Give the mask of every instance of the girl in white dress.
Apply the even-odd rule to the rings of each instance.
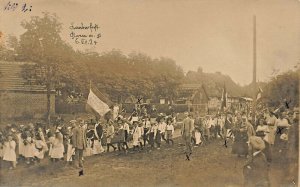
[[[23,140],[24,144],[24,156],[27,164],[30,164],[31,161],[34,156],[34,145],[32,136],[30,132],[29,131],[25,131],[25,136],[23,137],[24,141]]]
[[[37,160],[37,162],[41,162],[39,161],[44,158],[45,152],[49,151],[48,150],[48,147],[45,141],[44,136],[42,132],[39,132],[37,136],[36,137],[35,146],[34,155]]]
[[[11,162],[12,167],[9,168],[11,169],[16,168],[16,154],[15,150],[16,146],[16,142],[13,140],[11,135],[8,135],[7,140],[8,141],[5,141],[4,145],[4,149],[3,160],[10,162]]]
[[[53,162],[61,160],[64,156],[63,153],[64,153],[63,136],[59,131],[56,131],[55,139],[53,140],[52,145],[51,158]]]
[[[135,125],[133,131],[133,150],[135,150],[135,148],[139,149],[140,142],[141,136],[142,135],[141,128],[139,126],[138,122],[134,122],[133,125]]]
[[[201,129],[195,128],[195,146],[198,146],[202,143],[201,139],[201,135],[200,130]]]

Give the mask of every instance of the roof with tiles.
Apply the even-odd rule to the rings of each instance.
[[[29,62],[14,62],[0,61],[0,91],[46,91],[46,86],[44,85],[38,84],[38,82],[35,78],[31,77],[29,78],[25,76],[24,75],[24,71],[26,74],[26,70],[31,69],[31,70],[35,70],[35,63]]]

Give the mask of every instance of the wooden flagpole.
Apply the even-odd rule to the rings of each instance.
[[[256,119],[255,121],[256,113],[256,94],[257,90],[256,75],[256,17],[254,14],[253,19],[253,83],[252,81],[253,87],[253,95],[252,112],[252,120],[254,126]]]

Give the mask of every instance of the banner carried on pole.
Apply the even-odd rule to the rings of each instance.
[[[90,92],[89,92],[87,104],[97,112],[100,116],[104,116],[106,113],[110,111],[110,109],[108,105],[97,97],[97,96],[90,88]]]

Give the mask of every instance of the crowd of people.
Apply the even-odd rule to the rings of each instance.
[[[160,149],[161,141],[165,141],[168,145],[174,145],[173,138],[175,120],[170,116],[159,115],[156,119],[149,116],[140,117],[133,113],[129,118],[119,115],[113,120],[109,120],[104,123],[100,123],[99,120],[92,119],[90,120],[85,120],[78,118],[65,123],[61,118],[57,124],[48,129],[46,128],[45,124],[39,123],[36,124],[30,123],[26,125],[8,124],[0,132],[0,154],[1,162],[5,161],[10,163],[9,169],[15,169],[18,162],[24,162],[29,165],[38,164],[42,160],[47,157],[53,162],[65,161],[70,163],[74,163],[76,167],[83,168],[83,156],[89,156],[112,151],[109,149],[113,147],[113,151],[119,150],[127,154],[129,150],[136,151],[140,151],[146,147],[155,148]]]
[[[80,118],[75,119],[68,122],[61,122],[48,129],[42,123],[24,125],[10,124],[1,130],[0,135],[0,154],[1,162],[5,161],[10,163],[10,169],[15,169],[18,162],[24,162],[29,165],[37,164],[43,159],[48,158],[53,162],[58,162],[65,161],[79,168],[83,167],[84,156],[88,156],[111,151],[110,148],[121,153],[127,154],[129,150],[136,152],[143,150],[160,149],[163,142],[169,146],[173,146],[174,142],[173,137],[176,128],[180,129],[185,146],[186,161],[191,159],[193,147],[197,147],[203,144],[207,145],[216,140],[221,142],[227,148],[231,143],[232,149],[232,154],[236,154],[239,157],[243,156],[251,160],[244,166],[245,184],[249,185],[258,184],[265,186],[269,186],[268,170],[273,161],[274,156],[278,158],[282,158],[281,162],[288,166],[292,163],[297,163],[299,132],[298,128],[299,110],[286,110],[272,111],[267,109],[262,111],[258,111],[254,119],[245,113],[237,111],[233,113],[227,112],[211,115],[201,116],[195,113],[184,112],[184,119],[177,123],[173,113],[168,115],[155,113],[139,115],[135,110],[127,119],[124,114],[117,115],[113,120],[109,119],[104,123],[100,123],[99,119],[93,119],[86,121]]]

